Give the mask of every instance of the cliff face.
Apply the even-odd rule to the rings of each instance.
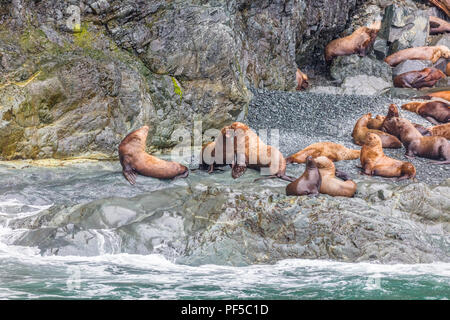
[[[295,89],[295,72],[297,67],[323,61],[322,51],[325,44],[344,29],[350,13],[361,1],[354,0],[224,1],[142,1],[138,0],[116,1],[61,1],[1,0],[0,12],[0,159],[89,157],[94,158],[108,158],[116,156],[117,145],[127,132],[145,124],[151,127],[148,143],[152,148],[169,148],[174,145],[170,135],[179,127],[190,129],[194,121],[203,120],[202,129],[217,128],[245,116],[251,96],[248,87],[288,90]]]

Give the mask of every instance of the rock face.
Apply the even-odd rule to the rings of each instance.
[[[361,1],[353,0],[284,0],[270,0],[258,2],[244,0],[188,1],[109,1],[105,0],[65,1],[33,1],[16,0],[2,2],[0,38],[0,159],[47,158],[108,158],[116,156],[116,147],[126,133],[144,124],[151,126],[148,144],[153,148],[171,148],[175,143],[170,136],[179,127],[190,129],[194,121],[203,120],[203,130],[213,127],[218,128],[237,119],[245,118],[251,95],[248,87],[282,90],[294,90],[297,64],[307,65],[314,61],[323,62],[323,46],[344,28],[350,14]]]

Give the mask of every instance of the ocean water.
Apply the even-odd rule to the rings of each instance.
[[[12,245],[13,240],[21,236],[27,229],[14,229],[9,226],[12,220],[34,217],[57,202],[78,203],[100,197],[113,190],[106,187],[117,188],[111,181],[117,181],[118,185],[126,187],[115,167],[103,169],[94,167],[79,175],[80,168],[56,169],[24,169],[20,170],[4,169],[0,174],[3,184],[0,193],[0,299],[448,299],[450,295],[450,263],[440,263],[404,265],[387,265],[364,263],[346,263],[318,260],[284,260],[272,265],[256,265],[237,267],[214,265],[190,266],[177,264],[169,258],[158,254],[130,254],[120,253],[100,242],[99,254],[94,256],[82,255],[72,256],[42,255],[38,247]],[[99,184],[94,186],[88,183],[82,188],[79,181],[89,181],[88,177]],[[151,189],[150,185],[143,184],[142,188]],[[102,230],[103,235],[113,230]],[[60,181],[67,178],[73,182]],[[115,246],[120,247],[119,241]]]

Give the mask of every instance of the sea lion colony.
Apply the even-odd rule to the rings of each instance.
[[[350,149],[338,144],[330,142],[315,143],[285,158],[277,148],[265,144],[252,129],[240,122],[235,122],[222,128],[219,135],[215,140],[204,145],[200,157],[201,161],[200,168],[212,173],[220,166],[232,166],[231,176],[235,179],[243,175],[248,168],[260,170],[265,168],[269,176],[255,180],[270,178],[279,178],[291,182],[286,188],[286,195],[316,195],[320,193],[336,196],[352,197],[356,191],[357,185],[344,173],[337,170],[332,162],[359,159],[362,174],[401,179],[414,179],[417,171],[412,163],[387,157],[382,148],[406,148],[405,157],[410,159],[416,156],[433,159],[432,164],[450,164],[450,112],[450,91],[441,91],[418,97],[430,101],[420,102],[410,102],[400,107],[405,110],[417,113],[432,123],[433,127],[426,128],[401,117],[397,106],[390,104],[387,116],[377,115],[373,119],[371,113],[362,115],[355,125],[352,134],[355,145],[363,146],[360,150]],[[145,152],[145,142],[149,128],[145,126],[126,135],[119,147],[119,155],[124,177],[133,185],[136,181],[136,174],[164,179],[187,177],[189,172],[186,167],[178,163],[161,160]],[[331,41],[325,48],[325,58],[328,63],[338,56],[354,54],[365,55],[369,52],[380,28],[380,22],[374,22],[370,26],[357,29],[352,35]],[[387,57],[384,61],[392,67],[406,60],[429,60],[434,64],[441,58],[450,59],[450,50],[445,46],[411,48],[401,50]],[[443,70],[432,68],[400,74],[394,80],[394,86],[414,88],[431,87],[439,80],[446,77],[449,68],[448,62]],[[450,32],[449,22],[431,16],[430,21],[430,34]],[[293,163],[307,163],[304,173],[298,178],[286,176],[286,166]],[[308,86],[308,76],[297,68],[296,76],[297,90],[305,90]],[[446,12],[447,7],[440,2],[430,1]]]

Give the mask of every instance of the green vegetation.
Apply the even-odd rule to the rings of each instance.
[[[182,89],[179,85],[177,80],[173,77],[171,77],[173,82],[174,88],[175,95],[176,93],[180,98],[180,104],[182,100],[182,96],[183,94]]]

